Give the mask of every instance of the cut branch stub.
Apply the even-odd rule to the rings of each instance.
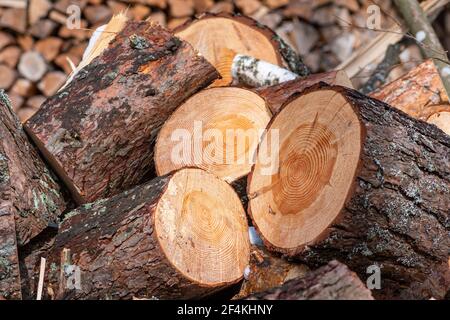
[[[339,259],[362,277],[367,277],[366,270],[371,264],[381,266],[381,289],[374,292],[378,297],[397,298],[443,298],[450,284],[448,262],[450,207],[450,137],[432,125],[411,118],[381,102],[343,87],[321,84],[307,89],[302,95],[292,97],[270,123],[261,144],[271,137],[272,128],[279,130],[279,168],[272,176],[262,175],[258,156],[248,182],[249,214],[269,249],[297,258],[312,266],[321,265],[332,259]]]
[[[271,116],[264,100],[255,93],[246,89],[229,87],[207,89],[193,96],[175,111],[163,127],[158,137],[155,149],[155,167],[158,175],[166,174],[176,169],[192,166],[198,167],[213,173],[229,182],[247,175],[251,169],[254,154],[263,131],[270,120]]]
[[[215,81],[213,86],[225,86],[231,84],[232,80],[231,69],[232,63],[236,54],[244,54],[280,66],[286,61],[293,72],[303,72],[301,67],[296,67],[297,71],[292,69],[296,64],[302,66],[306,69],[298,56],[291,51],[288,47],[273,31],[257,22],[249,17],[225,14],[204,14],[196,20],[186,23],[175,30],[176,35],[182,39],[187,41],[205,57],[210,62],[215,66],[221,75],[222,79]]]
[[[111,196],[138,184],[145,175],[153,170],[153,145],[160,127],[174,110],[185,100],[196,92],[207,86],[219,76],[216,70],[204,59],[197,54],[188,43],[181,41],[166,30],[149,22],[127,22],[105,50],[89,64],[77,73],[73,80],[59,93],[46,101],[40,110],[26,124],[27,131],[68,186],[78,203],[90,202],[100,198]]]
[[[249,261],[249,245],[247,220],[239,198],[227,183],[200,169],[184,169],[167,176],[159,177],[148,183],[108,199],[85,205],[74,211],[63,221],[54,244],[47,257],[49,267],[46,276],[47,292],[54,292],[56,299],[107,299],[156,298],[160,299],[199,298],[236,283],[240,280]],[[61,252],[70,252],[66,257],[66,264],[61,271]]]
[[[0,199],[2,205],[5,200],[6,205],[13,214],[15,219],[15,225],[18,245],[24,245],[46,228],[49,224],[57,221],[59,216],[65,208],[66,204],[54,175],[50,172],[42,160],[36,149],[30,142],[23,129],[21,124],[11,108],[11,103],[4,93],[0,91],[0,146],[2,151],[0,156],[7,165],[0,175],[8,179],[5,191],[5,198]]]

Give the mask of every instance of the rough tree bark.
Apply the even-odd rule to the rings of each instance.
[[[6,197],[1,201],[7,201],[10,212],[14,214],[18,245],[23,245],[42,231],[50,224],[56,222],[66,205],[59,186],[52,174],[41,159],[37,151],[28,139],[19,121],[12,110],[10,102],[7,96],[0,92],[0,145],[2,149],[2,160],[6,163],[1,174],[5,179],[5,191]]]
[[[111,42],[106,50],[78,73],[66,87],[56,95],[46,101],[40,110],[25,125],[28,132],[68,186],[77,202],[83,203],[110,196],[138,184],[145,175],[152,170],[153,144],[160,127],[172,112],[186,99],[209,84],[219,76],[216,70],[203,58],[196,53],[189,44],[180,40],[161,27],[147,22],[128,22],[123,29]]]
[[[44,293],[45,298],[56,299],[122,299],[143,298],[176,299],[200,298],[238,282],[242,277],[249,258],[249,248],[246,217],[238,198],[230,186],[220,179],[199,169],[184,169],[170,175],[157,178],[148,183],[110,198],[83,205],[66,216],[55,239],[47,239],[42,242],[43,249],[34,248],[21,260],[26,262],[23,278],[28,279],[28,295],[35,293],[39,259],[42,254],[47,260]]]
[[[320,82],[324,82],[331,85],[339,85],[353,88],[352,83],[344,71],[339,70],[337,71],[332,71],[324,73],[310,75],[306,77],[284,82],[276,85],[263,87],[254,89],[259,95],[265,98],[272,113],[275,114],[279,112],[282,106],[292,95],[297,94],[309,87]]]
[[[246,300],[275,300],[279,299],[286,300],[373,300],[370,290],[366,288],[356,274],[348,269],[347,266],[336,261],[330,261],[327,265],[309,273],[305,276],[301,278],[290,280],[280,287],[261,292],[248,296]]]
[[[414,299],[443,298],[450,285],[450,275],[448,263],[450,243],[450,137],[432,125],[413,119],[384,103],[343,87],[319,84],[304,91],[302,95],[291,98],[269,125],[269,129],[281,127],[305,128],[308,139],[303,139],[300,150],[284,159],[282,146],[280,158],[280,171],[271,179],[258,176],[258,162],[249,176],[248,191],[250,199],[249,212],[255,226],[261,233],[266,246],[270,249],[298,259],[313,267],[322,265],[335,258],[345,263],[363,278],[367,277],[366,269],[371,265],[378,265],[381,269],[381,290],[374,291],[375,296],[381,298],[410,298]],[[301,164],[303,172],[288,171]],[[321,169],[319,174],[312,175],[307,172]],[[347,129],[357,125],[350,135]],[[302,186],[306,184],[312,187],[305,191]],[[294,146],[288,145],[285,150],[293,150]]]

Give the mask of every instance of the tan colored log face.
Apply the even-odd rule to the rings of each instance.
[[[174,174],[167,187],[167,192],[162,196],[156,209],[155,218],[155,229],[160,244],[170,262],[185,276],[204,285],[215,286],[227,283],[234,283],[243,276],[245,268],[248,264],[250,252],[246,216],[239,199],[229,185],[225,182],[219,181],[212,175],[197,169],[185,169]]]
[[[281,66],[282,59],[272,40],[265,29],[257,27],[253,20],[249,19],[220,16],[216,16],[206,15],[207,16],[193,22],[187,26],[179,28],[175,35],[188,42],[213,65],[217,68],[223,79],[216,80],[212,86],[222,86],[229,85],[232,81],[231,68],[231,64],[235,54],[244,54]]]
[[[264,100],[252,91],[240,88],[210,88],[199,93],[189,99],[175,111],[163,127],[158,137],[155,149],[155,163],[157,174],[162,175],[180,168],[193,166],[201,168],[213,173],[229,182],[233,181],[246,175],[250,172],[258,142],[271,116]]]
[[[257,161],[249,179],[248,193],[250,198],[249,207],[253,220],[265,239],[273,246],[285,249],[301,247],[316,239],[338,215],[343,206],[353,182],[353,178],[359,161],[362,139],[361,125],[351,106],[337,92],[324,90],[299,97],[287,103],[280,113],[270,123],[267,133],[263,138],[261,144],[266,144],[277,129],[279,133],[279,168],[274,175],[262,175],[261,164]]]

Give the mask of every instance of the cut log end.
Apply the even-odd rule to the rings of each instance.
[[[249,244],[245,213],[239,199],[229,185],[202,170],[194,169],[186,169],[175,173],[167,186],[167,190],[160,200],[155,213],[155,228],[162,249],[169,260],[184,276],[205,286],[221,286],[234,283],[241,279],[249,260]]]
[[[249,18],[241,16],[233,16],[222,14],[218,15],[206,14],[201,18],[190,23],[182,26],[175,30],[177,36],[188,42],[196,49],[220,72],[222,79],[215,81],[211,86],[224,86],[232,83],[231,67],[232,61],[236,53],[247,55],[281,66],[283,59],[279,51],[278,46],[273,39],[273,32],[266,28],[258,25],[255,21]]]
[[[280,114],[275,117],[269,126],[267,134],[263,139],[261,145],[266,145],[273,139],[275,134],[279,135],[279,159],[278,170],[268,175],[264,170],[265,163],[261,163],[258,158],[249,181],[249,190],[250,200],[249,207],[253,220],[262,234],[271,245],[283,250],[296,250],[317,238],[337,216],[342,208],[352,185],[359,159],[363,135],[360,123],[351,106],[342,95],[332,90],[326,90],[318,92],[313,92],[294,99],[287,103]]]
[[[260,136],[270,119],[270,114],[264,100],[256,94],[248,90],[240,88],[213,88],[203,91],[192,97],[179,108],[164,125],[158,137],[155,152],[155,164],[158,175],[162,175],[179,168],[193,166],[199,167],[213,173],[229,182],[234,181],[250,172],[253,158]],[[199,143],[198,138],[202,139]]]

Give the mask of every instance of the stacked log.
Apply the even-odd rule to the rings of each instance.
[[[25,125],[27,131],[66,184],[78,203],[86,203],[121,192],[140,183],[143,177],[153,170],[153,150],[152,145],[161,126],[169,116],[182,102],[201,89],[207,86],[218,77],[216,70],[193,50],[191,46],[175,37],[169,32],[161,27],[148,22],[126,22],[122,29],[111,41],[106,49],[88,65],[75,74],[74,78],[56,95],[47,100],[39,111]]]
[[[261,169],[268,164],[256,163],[248,179],[249,213],[265,244],[269,249],[300,260],[312,267],[321,266],[334,258],[342,261],[363,278],[367,276],[367,267],[374,265],[381,268],[381,290],[374,290],[374,296],[382,298],[444,298],[450,284],[448,261],[450,244],[449,231],[450,186],[449,171],[450,137],[434,126],[415,120],[379,101],[342,87],[321,84],[304,91],[301,95],[292,97],[272,120],[261,143],[271,139],[271,131],[277,129],[280,137],[279,170],[273,175],[263,175]]]

